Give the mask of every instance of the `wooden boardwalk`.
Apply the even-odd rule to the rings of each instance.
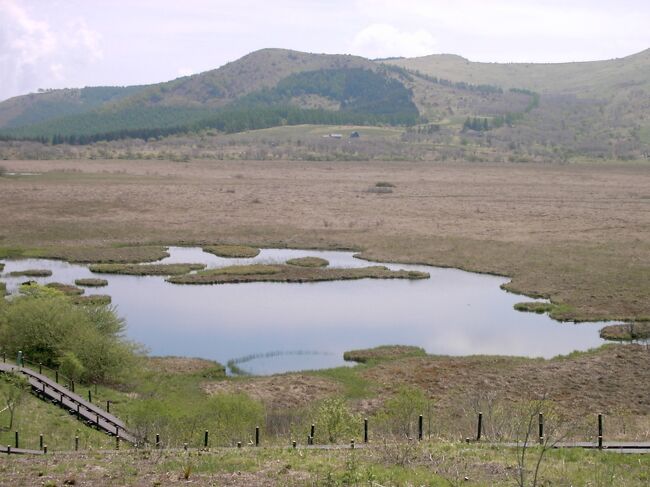
[[[76,415],[78,419],[111,435],[116,436],[125,441],[134,444],[138,442],[137,437],[127,430],[124,423],[120,419],[96,405],[90,402],[49,378],[29,368],[0,362],[0,372],[19,372],[26,376],[33,391],[43,399],[48,400],[66,409]]]
[[[20,448],[16,448],[5,446],[0,446],[0,454],[18,454],[39,455],[43,455],[45,451],[41,450],[33,450]]]

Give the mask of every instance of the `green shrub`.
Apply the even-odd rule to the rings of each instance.
[[[346,441],[357,436],[361,427],[361,419],[350,411],[344,399],[335,397],[327,399],[321,404],[317,411],[315,422],[317,424],[316,433],[316,441],[322,442],[335,443],[344,440]]]

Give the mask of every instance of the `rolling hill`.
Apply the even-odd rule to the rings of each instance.
[[[600,157],[648,157],[650,137],[650,49],[624,58],[605,61],[552,64],[522,64],[476,63],[455,55],[434,55],[409,59],[369,60],[358,56],[315,54],[279,49],[262,49],[214,70],[153,85],[55,90],[13,98],[0,103],[0,139],[27,139],[50,143],[84,144],[132,137],[146,139],[209,129],[227,133],[280,126],[306,124],[342,125],[374,125],[416,127],[418,136],[405,138],[421,143],[454,144],[462,137],[463,143],[486,147],[506,147],[521,153],[565,156],[579,154]]]

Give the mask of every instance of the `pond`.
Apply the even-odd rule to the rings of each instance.
[[[16,292],[21,282],[31,278],[40,283],[55,282],[71,283],[80,278],[100,277],[108,280],[107,287],[86,289],[86,294],[110,294],[119,313],[127,322],[127,337],[145,345],[152,355],[171,355],[211,358],[225,364],[235,358],[242,369],[259,375],[296,370],[344,366],[343,351],[389,344],[417,345],[434,354],[459,355],[489,354],[548,357],[596,347],[602,344],[598,331],[602,323],[559,323],[544,315],[514,311],[513,304],[530,299],[503,291],[500,287],[508,278],[471,273],[453,269],[395,264],[383,264],[392,269],[420,270],[430,273],[430,279],[408,281],[403,279],[340,281],[312,283],[258,283],[203,285],[179,285],[166,282],[163,277],[92,274],[87,266],[46,259],[7,260],[2,278],[9,292]],[[256,263],[280,263],[294,257],[315,256],[327,259],[332,267],[366,267],[368,262],[355,258],[351,252],[263,249],[257,257],[250,259],[226,259],[204,252],[199,248],[170,247],[170,256],[159,263],[189,262],[205,264],[209,267]],[[8,277],[9,272],[26,269],[51,269],[54,275],[46,278]]]

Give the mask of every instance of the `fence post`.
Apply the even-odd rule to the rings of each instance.
[[[260,442],[260,427],[258,426],[256,426],[255,431],[255,446],[259,446]]]
[[[355,440],[353,439],[351,439],[351,444],[350,442],[351,449],[354,449],[355,447]]]
[[[479,412],[478,416],[477,435],[477,440],[478,442],[481,438],[482,434],[482,421],[483,417],[482,412]]]
[[[76,411],[77,418],[80,418],[81,417],[80,412],[80,404],[78,403],[77,402]]]
[[[39,374],[42,374],[42,363],[39,362]]]
[[[77,436],[75,436],[75,451],[78,451],[79,447],[79,437]]]
[[[368,419],[366,418],[364,418],[364,443],[368,443]]]
[[[116,436],[116,450],[119,450],[120,446],[120,437],[118,436]]]
[[[543,444],[544,442],[544,420],[543,413],[539,412],[539,418],[538,422],[539,426],[539,444]]]
[[[110,412],[110,405],[111,401],[109,400],[107,400],[106,403],[106,410],[109,414]]]
[[[209,433],[208,430],[205,430],[204,435],[204,448],[208,448],[209,437]]]
[[[44,445],[43,448],[43,453],[46,454],[47,454],[48,449],[47,445]]]
[[[315,436],[315,424],[311,424],[310,431],[310,436],[312,437],[312,441]]]
[[[598,448],[602,450],[603,444],[603,416],[600,412],[598,415]]]
[[[88,402],[91,403],[92,403],[92,394],[90,388],[88,391]]]
[[[156,448],[160,448],[161,444],[160,446],[160,435],[158,434],[156,434],[156,438],[155,443]]]
[[[75,390],[75,387],[74,380],[71,380],[71,390],[74,394]]]
[[[420,442],[423,438],[423,415],[419,415],[418,422],[418,439]]]
[[[292,442],[292,447],[295,449],[297,445],[296,441],[294,439]]]
[[[44,441],[43,434],[40,434],[39,437],[39,449],[43,450],[44,448]]]
[[[58,383],[59,381],[59,374],[58,370],[55,370],[55,382]]]
[[[237,444],[237,448],[241,448],[242,446],[242,445],[241,441],[238,441]]]
[[[11,445],[7,445],[7,454],[10,454],[11,452]]]
[[[15,431],[15,448],[19,448],[19,432],[17,431]]]

